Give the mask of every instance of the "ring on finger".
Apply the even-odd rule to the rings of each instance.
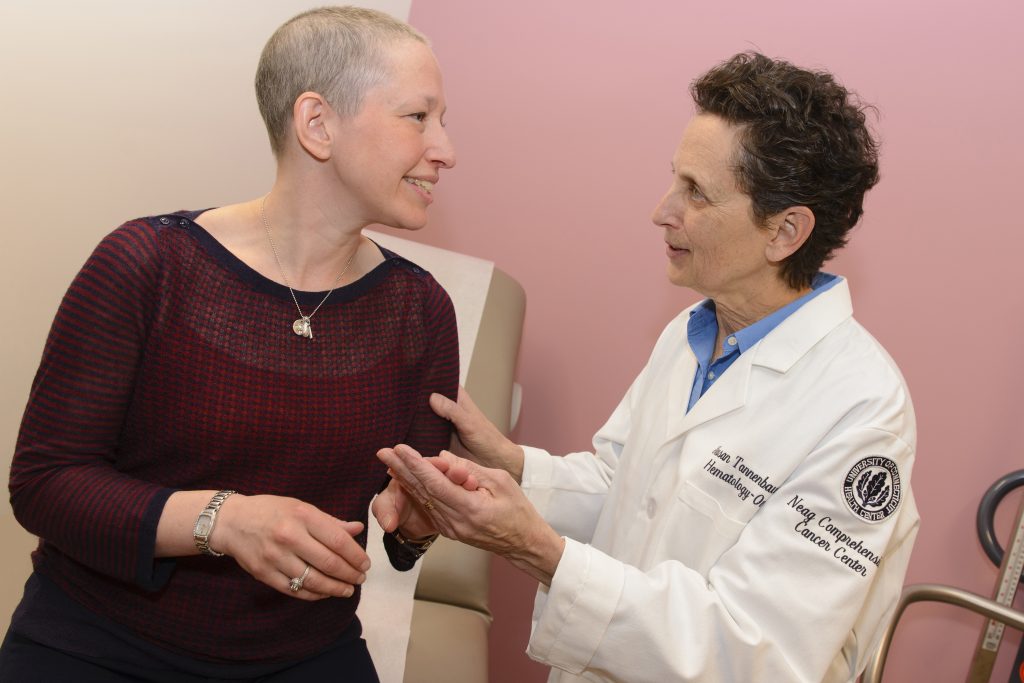
[[[289,590],[294,593],[296,593],[302,589],[303,585],[311,570],[311,565],[307,563],[301,576],[291,579],[289,583]]]

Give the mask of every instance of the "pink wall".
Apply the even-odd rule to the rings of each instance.
[[[430,227],[417,238],[493,260],[523,283],[530,298],[518,377],[525,390],[518,438],[559,451],[584,448],[641,366],[663,323],[696,297],[665,282],[661,236],[647,215],[669,181],[669,157],[691,112],[686,86],[697,73],[736,52],[752,48],[805,65],[827,67],[879,108],[884,180],[870,196],[865,219],[832,270],[850,277],[858,318],[884,343],[903,369],[917,404],[920,439],[914,486],[924,521],[908,580],[951,583],[988,595],[997,573],[980,551],[972,523],[980,494],[1000,475],[1024,465],[1024,427],[1017,390],[1024,376],[1016,347],[1024,329],[1018,252],[1024,245],[1020,191],[1024,136],[1018,118],[1024,107],[1024,11],[1018,0],[962,2],[738,2],[728,3],[658,2],[415,0],[410,21],[431,37],[446,74],[450,130],[458,149],[459,166],[442,179]],[[889,680],[958,680],[966,668],[981,622],[925,605],[910,611],[895,645]],[[495,575],[492,682],[543,681],[543,670],[523,656],[533,587],[500,562]]]

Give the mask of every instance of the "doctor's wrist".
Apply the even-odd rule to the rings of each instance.
[[[523,474],[525,458],[525,452],[521,446],[509,440],[503,451],[501,468],[506,470],[513,478],[517,484],[521,484]]]
[[[550,586],[551,582],[563,555],[565,547],[565,538],[561,536],[551,527],[545,523],[542,527],[538,527],[532,540],[504,554],[507,560],[522,571],[546,586]]]

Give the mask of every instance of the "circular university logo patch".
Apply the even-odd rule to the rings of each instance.
[[[883,521],[897,510],[901,499],[901,486],[898,468],[891,459],[881,456],[870,456],[862,459],[853,466],[846,476],[843,485],[843,494],[845,502],[853,513],[871,523]]]

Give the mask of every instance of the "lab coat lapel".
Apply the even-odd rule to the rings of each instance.
[[[688,430],[742,406],[746,401],[748,379],[750,374],[750,359],[747,354],[741,355],[722,378],[711,387],[690,412],[686,411],[698,365],[697,360],[689,345],[682,341],[685,348],[677,356],[668,373],[668,400],[663,409],[667,411],[665,440],[669,442]]]
[[[689,396],[689,386],[681,405],[681,413],[670,427],[668,438],[672,439],[685,432],[741,407],[746,403],[752,362],[752,354],[742,354],[730,367],[728,371],[700,398],[689,413],[684,413]],[[692,387],[693,373],[690,373],[690,387]]]
[[[697,365],[696,359],[689,347],[672,374],[668,410],[672,411],[667,422],[666,441],[670,441],[699,426],[744,406],[748,399],[753,366],[763,367],[784,374],[822,338],[852,316],[852,305],[847,281],[843,279],[830,289],[800,308],[752,348],[738,358],[722,376],[697,402],[689,413],[685,413]]]
[[[679,353],[675,355],[673,363],[667,370],[665,381],[668,382],[668,402],[662,409],[667,413],[665,422],[666,432],[665,437],[669,440],[683,429],[682,421],[686,416],[686,411],[698,363],[695,355],[687,342],[684,334],[679,342],[681,349]],[[690,312],[686,311],[684,315]]]

